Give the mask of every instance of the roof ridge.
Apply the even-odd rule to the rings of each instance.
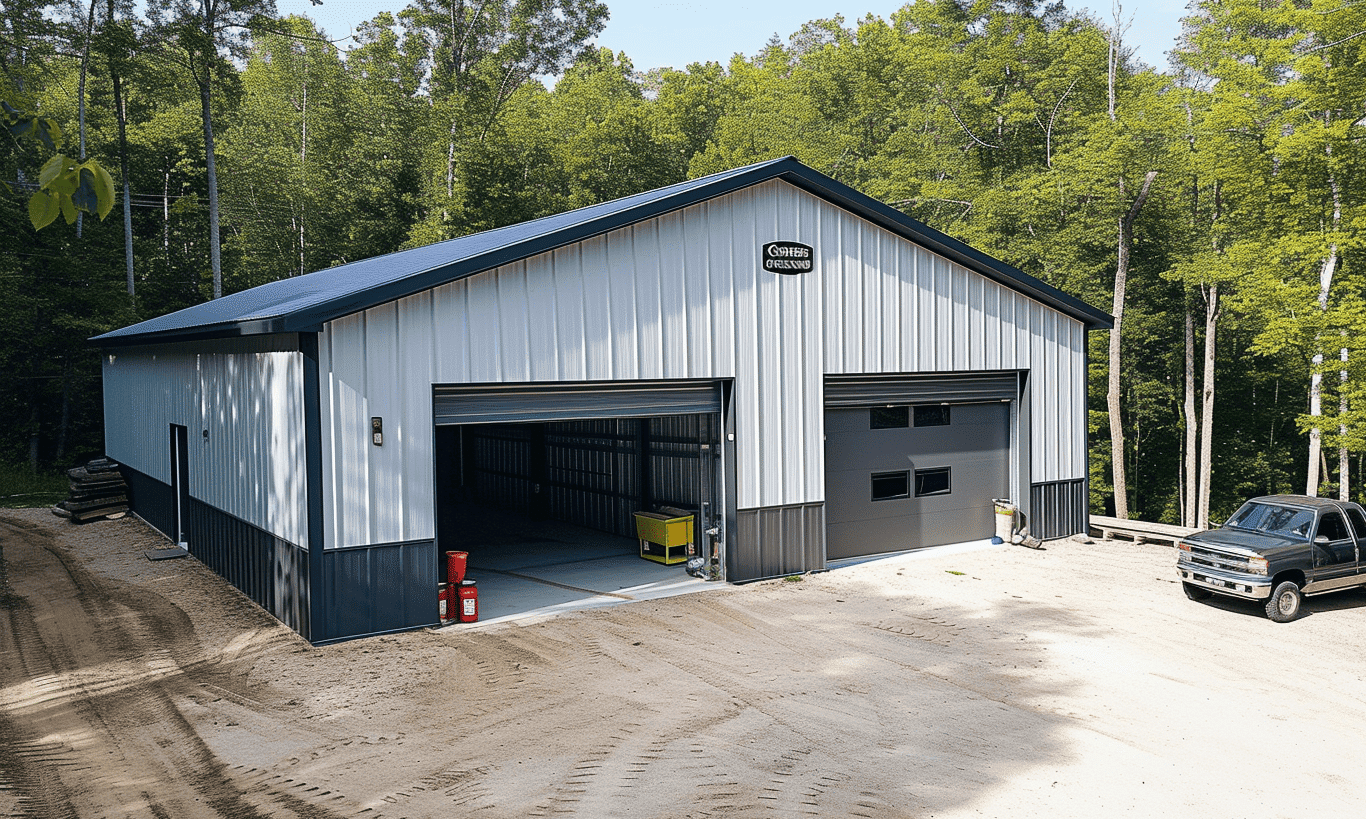
[[[324,322],[639,222],[772,179],[779,178],[997,281],[1010,286],[1096,328],[1112,326],[1108,314],[912,218],[786,155],[556,214],[363,259],[264,284],[99,335],[89,340],[100,347],[269,333],[315,332]]]

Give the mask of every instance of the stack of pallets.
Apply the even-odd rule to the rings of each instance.
[[[81,522],[103,518],[114,519],[122,517],[127,511],[127,486],[119,470],[119,464],[105,458],[91,460],[86,465],[68,470],[70,493],[67,499],[54,507],[54,513]]]

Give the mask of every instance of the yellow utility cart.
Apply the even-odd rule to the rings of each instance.
[[[685,562],[694,551],[694,518],[692,514],[676,515],[654,512],[635,512],[635,518],[640,547],[640,557],[666,565],[670,565]]]

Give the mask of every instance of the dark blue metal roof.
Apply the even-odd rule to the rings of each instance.
[[[94,337],[90,342],[106,347],[273,333],[317,332],[324,322],[688,206],[778,177],[1080,320],[1093,330],[1112,326],[1111,316],[1014,268],[980,252],[800,163],[793,156],[771,160],[560,214],[346,264],[263,285]]]

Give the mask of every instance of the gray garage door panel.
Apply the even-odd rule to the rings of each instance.
[[[830,523],[827,527],[827,555],[829,560],[924,548],[983,539],[991,535],[993,523],[991,509],[975,508],[966,512],[958,510],[910,515],[903,517],[851,523]]]
[[[490,385],[435,385],[434,390],[434,421],[436,425],[515,422],[541,422],[606,418],[626,418],[717,413],[721,411],[720,386],[714,382],[664,382]]]
[[[869,429],[869,409],[829,409],[826,413],[826,470],[827,557],[834,559],[989,538],[994,530],[991,499],[1007,495],[1009,482],[1009,405],[997,404],[951,405],[951,425],[925,428]],[[912,498],[872,501],[871,475],[875,472],[910,471]],[[948,466],[952,472],[950,493],[914,498],[914,470]]]

